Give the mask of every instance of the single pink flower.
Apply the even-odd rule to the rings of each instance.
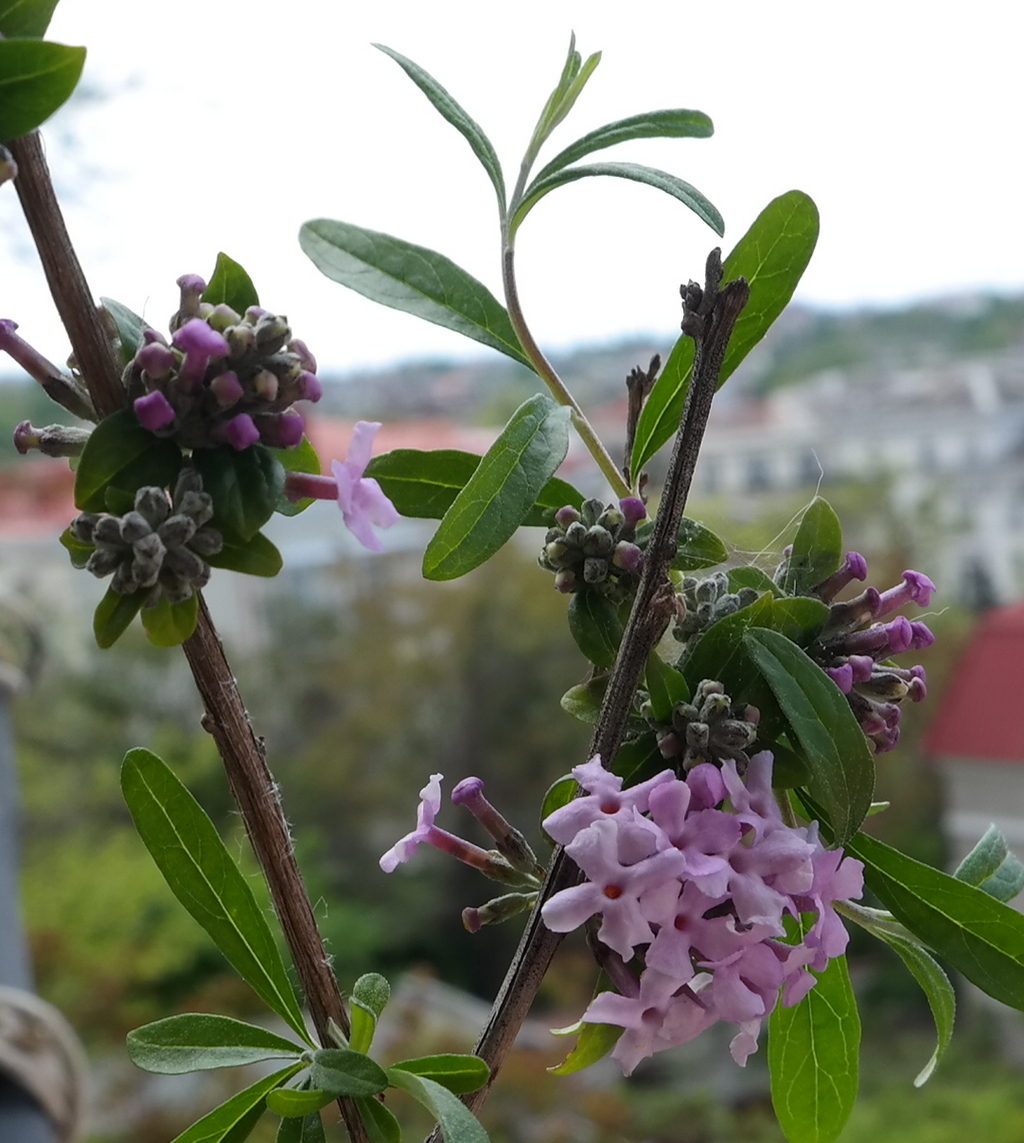
[[[331,467],[337,486],[337,499],[346,525],[360,543],[370,551],[383,552],[385,547],[372,528],[390,528],[399,518],[399,514],[376,480],[363,475],[371,459],[373,443],[381,424],[361,421],[356,424],[346,458],[343,462],[333,461]]]

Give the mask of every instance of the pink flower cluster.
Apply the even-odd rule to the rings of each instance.
[[[753,757],[742,779],[733,761],[695,766],[682,781],[670,769],[628,789],[595,758],[572,772],[587,793],[552,813],[542,825],[584,872],[586,881],[555,894],[542,908],[544,923],[555,932],[569,932],[596,915],[602,919],[597,938],[611,951],[604,966],[620,991],[599,993],[584,1013],[583,1021],[619,1025],[625,1030],[612,1054],[627,1075],[648,1055],[689,1041],[720,1019],[739,1025],[730,1050],[741,1065],[756,1048],[761,1024],[780,998],[786,1007],[798,1003],[816,983],[813,974],[845,951],[848,935],[833,907],[834,901],[862,895],[863,864],[821,844],[816,823],[801,828],[785,825],[771,788],[772,754],[763,752]],[[798,944],[783,942],[785,917],[814,919]],[[639,981],[626,965],[638,953],[644,962]]]

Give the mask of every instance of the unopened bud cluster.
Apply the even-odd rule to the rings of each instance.
[[[674,625],[673,635],[680,643],[685,643],[721,619],[753,603],[758,598],[758,592],[752,588],[742,588],[737,592],[731,592],[727,572],[721,571],[702,579],[691,576],[684,577],[680,598],[685,606],[683,617]]]
[[[172,604],[183,602],[208,583],[211,568],[206,559],[222,550],[222,533],[207,525],[213,514],[211,497],[203,491],[201,479],[194,469],[186,468],[179,477],[171,501],[164,490],[151,485],[137,491],[133,510],[121,516],[104,513],[81,513],[69,527],[77,542],[95,547],[85,566],[98,579],[113,574],[111,589],[122,596],[146,590],[145,607],[153,607],[164,597]]]
[[[830,616],[808,651],[844,693],[866,736],[872,741],[876,754],[892,750],[899,741],[902,700],[921,701],[927,694],[925,669],[919,664],[905,669],[888,662],[892,656],[929,647],[935,638],[925,623],[898,616],[886,622],[880,621],[910,603],[926,608],[936,587],[926,575],[912,570],[905,571],[901,583],[882,592],[871,586],[850,600],[834,602],[835,595],[855,580],[862,581],[867,578],[867,563],[859,553],[849,552],[839,570],[811,592],[830,606]]]
[[[226,304],[213,305],[199,301],[207,285],[196,275],[180,277],[181,305],[171,322],[170,344],[154,329],[144,330],[144,343],[126,370],[125,381],[141,424],[156,435],[170,437],[187,449],[215,447],[226,443],[240,451],[259,441],[273,447],[293,447],[301,442],[305,426],[302,416],[291,407],[297,400],[318,401],[322,391],[313,357],[303,343],[293,338],[286,319],[253,305],[242,316]]]
[[[626,498],[617,506],[607,506],[599,499],[586,500],[579,510],[571,506],[562,507],[555,515],[556,525],[548,530],[538,561],[541,567],[555,574],[555,587],[564,594],[594,590],[617,601],[626,597],[637,585],[643,562],[643,551],[634,541],[637,523],[646,517],[646,510],[640,499]]]
[[[742,702],[735,702],[725,693],[723,683],[711,679],[700,682],[692,702],[676,703],[667,723],[654,720],[650,702],[642,704],[641,713],[654,728],[661,754],[667,759],[678,759],[683,771],[688,771],[701,763],[721,764],[726,758],[738,762],[741,773],[749,760],[745,750],[756,740],[759,715],[757,708]]]

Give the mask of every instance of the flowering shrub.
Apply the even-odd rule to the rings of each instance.
[[[926,697],[924,670],[890,661],[933,640],[926,624],[895,612],[931,604],[932,581],[910,570],[895,588],[839,598],[868,572],[862,556],[844,551],[840,521],[824,499],[811,501],[775,574],[736,559],[721,538],[683,513],[713,395],[785,308],[813,252],[819,224],[814,202],[798,190],[771,201],[723,260],[717,247],[706,259],[703,281],[682,286],[682,335],[667,359],[628,375],[624,463],[615,461],[532,335],[518,294],[516,235],[535,205],[564,184],[595,176],[623,178],[668,193],[721,236],[725,225],[715,205],[682,178],[632,162],[580,163],[588,154],[638,138],[707,138],[713,125],[701,111],[662,109],[609,123],[570,143],[535,173],[538,156],[579,98],[601,57],[581,58],[572,40],[563,70],[537,121],[510,195],[491,141],[451,95],[414,61],[382,47],[472,148],[498,196],[503,300],[441,254],[346,222],[318,218],[301,227],[301,248],[328,277],[371,298],[458,331],[528,367],[546,388],[517,408],[486,455],[399,450],[372,458],[378,423],[358,423],[346,458],[322,473],[295,403],[320,397],[315,360],[284,319],[263,308],[246,270],[222,253],[209,281],[185,274],[169,340],[117,301],[94,308],[58,212],[35,128],[71,93],[84,52],[42,41],[53,0],[26,0],[0,11],[0,183],[15,181],[75,352],[67,372],[55,366],[0,319],[0,347],[89,428],[19,425],[17,448],[75,460],[75,517],[61,539],[75,565],[112,581],[93,618],[98,644],[110,647],[139,614],[152,643],[183,647],[303,989],[313,1033],[266,916],[205,813],[169,767],[145,748],[128,752],[121,787],[140,835],[173,891],[262,1001],[286,1023],[288,1036],[207,1012],[171,1016],[130,1033],[127,1051],[139,1066],[165,1074],[273,1060],[277,1069],[205,1116],[177,1140],[241,1143],[267,1110],[281,1117],[278,1142],[324,1139],[321,1112],[335,1101],[355,1143],[397,1143],[402,1134],[383,1093],[400,1088],[428,1108],[449,1143],[486,1143],[475,1114],[502,1064],[563,932],[586,927],[598,984],[562,1074],[611,1053],[627,1074],[646,1056],[692,1039],[718,1020],[737,1025],[731,1053],[741,1065],[757,1047],[766,1020],[774,1106],[791,1143],[832,1143],[856,1099],[859,1020],[844,957],[847,918],[894,948],[926,991],[936,1021],[937,1049],[918,1080],[930,1076],[952,1034],[953,993],[937,955],[999,1000],[1024,1008],[1024,918],[1005,904],[1024,887],[1024,867],[991,830],[952,877],[917,863],[860,830],[873,805],[876,756],[897,746],[901,700]],[[468,777],[451,798],[476,818],[495,843],[488,851],[439,827],[440,773],[422,791],[416,826],[380,859],[390,873],[426,842],[501,883],[502,894],[461,914],[470,932],[531,910],[523,938],[474,1055],[421,1057],[382,1068],[369,1054],[390,987],[380,974],[366,973],[343,1000],[306,894],[279,792],[200,592],[214,571],[275,576],[282,556],[260,530],[275,513],[291,517],[317,498],[334,499],[358,543],[377,553],[399,515],[440,520],[422,560],[427,580],[452,580],[483,564],[523,527],[545,529],[540,562],[566,597],[569,632],[588,664],[586,677],[562,697],[562,709],[594,727],[588,760],[551,786],[540,815],[554,849],[544,863]],[[611,491],[591,499],[557,476],[573,429]],[[654,496],[644,468],[672,440],[665,485]],[[885,908],[857,904],[865,884]]]

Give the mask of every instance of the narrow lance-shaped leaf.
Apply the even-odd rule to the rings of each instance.
[[[915,860],[861,832],[846,844],[847,851],[865,863],[866,885],[906,928],[986,993],[1011,1007],[1024,1011],[1024,917],[1013,908],[992,898],[985,892]]]
[[[85,48],[74,47],[33,39],[0,39],[0,141],[10,141],[32,132],[50,117],[72,94],[80,77],[86,54]]]
[[[98,646],[102,649],[109,649],[131,624],[141,608],[147,592],[139,591],[126,595],[121,595],[109,588],[94,611],[93,632]]]
[[[267,1106],[269,1110],[283,1117],[304,1119],[313,1115],[336,1100],[337,1096],[332,1092],[304,1087],[298,1088],[279,1088],[267,1095]]]
[[[368,1052],[372,1044],[377,1022],[385,1007],[390,996],[390,984],[381,974],[369,973],[360,977],[355,983],[350,1000],[351,1030],[350,1047],[357,1052]]]
[[[623,626],[616,607],[608,598],[593,591],[580,591],[571,596],[567,617],[571,635],[584,656],[598,667],[611,668],[617,656],[623,633]]]
[[[568,447],[569,408],[557,405],[550,397],[539,394],[522,403],[450,507],[425,552],[423,562],[424,578],[435,580],[454,579],[476,568],[501,548],[528,516],[540,493],[565,458]]]
[[[159,757],[145,749],[134,749],[125,756],[121,777],[122,791],[141,837],[175,896],[211,937],[222,953],[259,996],[306,1041],[310,1043],[298,1003],[273,935],[245,877],[230,856],[211,821],[188,790]]]
[[[397,449],[372,458],[365,471],[365,475],[374,478],[403,517],[441,519],[478,468],[482,459],[479,455],[459,450],[431,450]],[[521,526],[550,526],[551,512],[569,504],[579,509],[583,501],[583,494],[563,480],[553,476],[541,489],[534,506],[523,521]]]
[[[837,845],[842,845],[856,831],[870,807],[874,781],[874,765],[866,740],[845,698],[832,681],[803,651],[778,632],[753,627],[744,634],[743,643],[771,689],[811,769],[810,789],[813,797],[827,812]]]
[[[39,38],[45,34],[58,0],[0,0],[0,34],[8,38]]]
[[[156,1074],[181,1074],[201,1070],[245,1065],[271,1059],[296,1058],[306,1049],[262,1028],[222,1015],[189,1013],[169,1017],[146,1025],[129,1033],[126,1042],[129,1057],[136,1066]]]
[[[566,168],[533,183],[512,218],[509,232],[513,235],[526,216],[539,200],[556,188],[586,177],[603,176],[621,178],[651,186],[664,192],[682,202],[718,234],[724,234],[724,222],[717,208],[699,191],[689,183],[665,171],[633,163],[607,162]]]
[[[387,46],[378,43],[373,46],[392,58],[406,73],[425,95],[438,112],[463,135],[486,171],[497,194],[500,214],[504,217],[505,207],[505,189],[503,175],[497,155],[490,141],[482,129],[440,83],[416,63]]]
[[[761,339],[788,303],[812,255],[818,234],[818,212],[812,200],[801,191],[791,191],[770,202],[725,260],[723,270],[725,282],[743,276],[750,286],[750,297],[734,328],[720,373],[720,384],[724,383],[757,342]],[[638,474],[651,456],[678,431],[693,363],[694,342],[684,334],[677,341],[643,409],[636,432],[630,470]]]
[[[581,54],[576,50],[575,34],[571,33],[568,51],[558,83],[549,96],[541,113],[523,161],[524,169],[529,169],[547,138],[570,111],[601,59],[601,52],[591,54],[584,65]]]
[[[219,1106],[176,1137],[171,1143],[239,1143],[247,1138],[264,1113],[267,1094],[284,1083],[305,1066],[297,1064],[261,1079]]]
[[[680,109],[667,109],[648,112],[610,123],[590,132],[566,148],[545,165],[532,181],[534,185],[589,154],[623,142],[641,138],[655,138],[708,137],[713,134],[713,123],[707,115],[699,111]]]
[[[113,299],[101,297],[102,306],[109,316],[115,328],[118,345],[118,355],[122,366],[127,365],[144,343],[143,338],[144,331],[150,327],[146,321],[127,307]]]
[[[326,1137],[321,1117],[318,1112],[301,1118],[286,1118],[282,1120],[274,1143],[325,1143]],[[277,1093],[272,1093],[268,1098],[268,1107],[270,1107],[270,1102]]]
[[[930,954],[914,942],[883,928],[873,929],[874,934],[893,949],[900,957],[922,988],[928,1001],[936,1027],[937,1041],[934,1052],[914,1081],[914,1087],[920,1087],[929,1079],[951,1041],[954,1023],[956,1003],[954,990],[946,974]]]
[[[398,309],[461,334],[495,349],[533,370],[522,350],[506,310],[486,287],[443,255],[392,236],[338,221],[317,218],[301,226],[299,244],[320,271],[329,278],[382,305]]]
[[[458,1095],[465,1094],[478,1090],[490,1079],[490,1069],[487,1063],[478,1056],[452,1053],[427,1056],[404,1060],[392,1066],[432,1080]]]
[[[842,553],[842,528],[837,515],[827,501],[816,496],[804,512],[788,558],[783,587],[788,594],[804,595],[835,572],[840,565]]]
[[[403,1070],[399,1065],[388,1069],[390,1085],[405,1091],[430,1111],[440,1125],[446,1143],[489,1143],[489,1137],[479,1122],[457,1096],[439,1083]]]
[[[355,1101],[358,1108],[371,1143],[401,1143],[402,1137],[401,1127],[397,1119],[383,1103],[372,1097],[357,1097]]]
[[[561,1063],[546,1069],[552,1074],[561,1076],[573,1074],[590,1066],[603,1058],[614,1048],[624,1031],[621,1026],[586,1022],[581,1025],[578,1039],[573,1048]]]
[[[768,1052],[773,1106],[789,1143],[832,1143],[842,1131],[856,1099],[859,1077],[860,1020],[844,956],[832,959],[807,996],[793,1008],[776,1007],[770,1018]]]
[[[316,1088],[331,1092],[337,1096],[372,1096],[388,1087],[388,1078],[383,1069],[366,1055],[349,1049],[323,1049],[314,1052],[310,1078],[311,1082]]]

